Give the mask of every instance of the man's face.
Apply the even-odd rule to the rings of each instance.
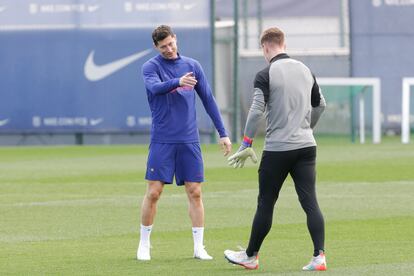
[[[169,36],[164,39],[160,41],[158,41],[158,45],[155,46],[155,47],[160,53],[164,58],[169,59],[175,59],[178,57],[177,52],[176,36],[175,35],[173,36]]]

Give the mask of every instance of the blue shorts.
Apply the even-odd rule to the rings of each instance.
[[[166,184],[172,184],[174,175],[175,175],[175,180],[177,185],[183,185],[187,182],[204,182],[204,174],[203,163],[200,145],[199,143],[178,144],[162,143],[151,143],[149,147],[149,153],[147,163],[147,167],[145,179],[150,180],[160,181]]]

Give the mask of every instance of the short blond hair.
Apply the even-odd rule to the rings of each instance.
[[[267,42],[274,43],[281,46],[284,44],[285,38],[283,31],[276,27],[274,27],[264,30],[260,38],[260,42],[262,46],[265,42]]]

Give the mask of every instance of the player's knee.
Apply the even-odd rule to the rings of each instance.
[[[154,202],[158,201],[161,195],[161,191],[157,190],[150,190],[148,191],[147,192],[146,196],[150,201]]]
[[[188,192],[188,194],[191,200],[200,200],[201,198],[201,189],[197,188],[193,188],[195,189],[190,189]]]
[[[319,209],[319,207],[316,201],[317,200],[311,199],[301,199],[300,202],[301,205],[303,210],[307,213],[312,213],[310,212],[318,211]]]
[[[257,201],[257,207],[258,209],[273,210],[275,204],[278,198],[278,195],[270,197],[267,195],[259,194]]]

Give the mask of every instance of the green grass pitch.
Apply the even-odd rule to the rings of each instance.
[[[151,262],[139,262],[135,260],[138,238],[140,206],[146,186],[144,179],[147,146],[28,147],[0,148],[0,275],[231,275],[262,274],[304,275],[300,268],[308,262],[312,253],[312,247],[305,223],[305,217],[297,201],[291,179],[284,184],[276,209],[273,226],[260,251],[260,268],[256,271],[246,271],[242,268],[230,265],[224,260],[223,250],[246,246],[255,209],[257,193],[257,166],[249,163],[246,168],[237,170],[228,167],[217,145],[203,145],[206,181],[203,187],[203,194],[206,216],[205,246],[214,258],[213,262],[192,259],[192,238],[190,220],[187,213],[187,198],[183,189],[172,185],[166,187],[160,201],[151,239],[153,248]],[[321,138],[318,142],[317,186],[320,204],[326,220],[326,249],[328,265],[327,275],[414,275],[414,144],[402,145],[397,139],[387,139],[380,145],[361,145],[342,140]],[[262,145],[255,141],[255,149],[260,154]]]

